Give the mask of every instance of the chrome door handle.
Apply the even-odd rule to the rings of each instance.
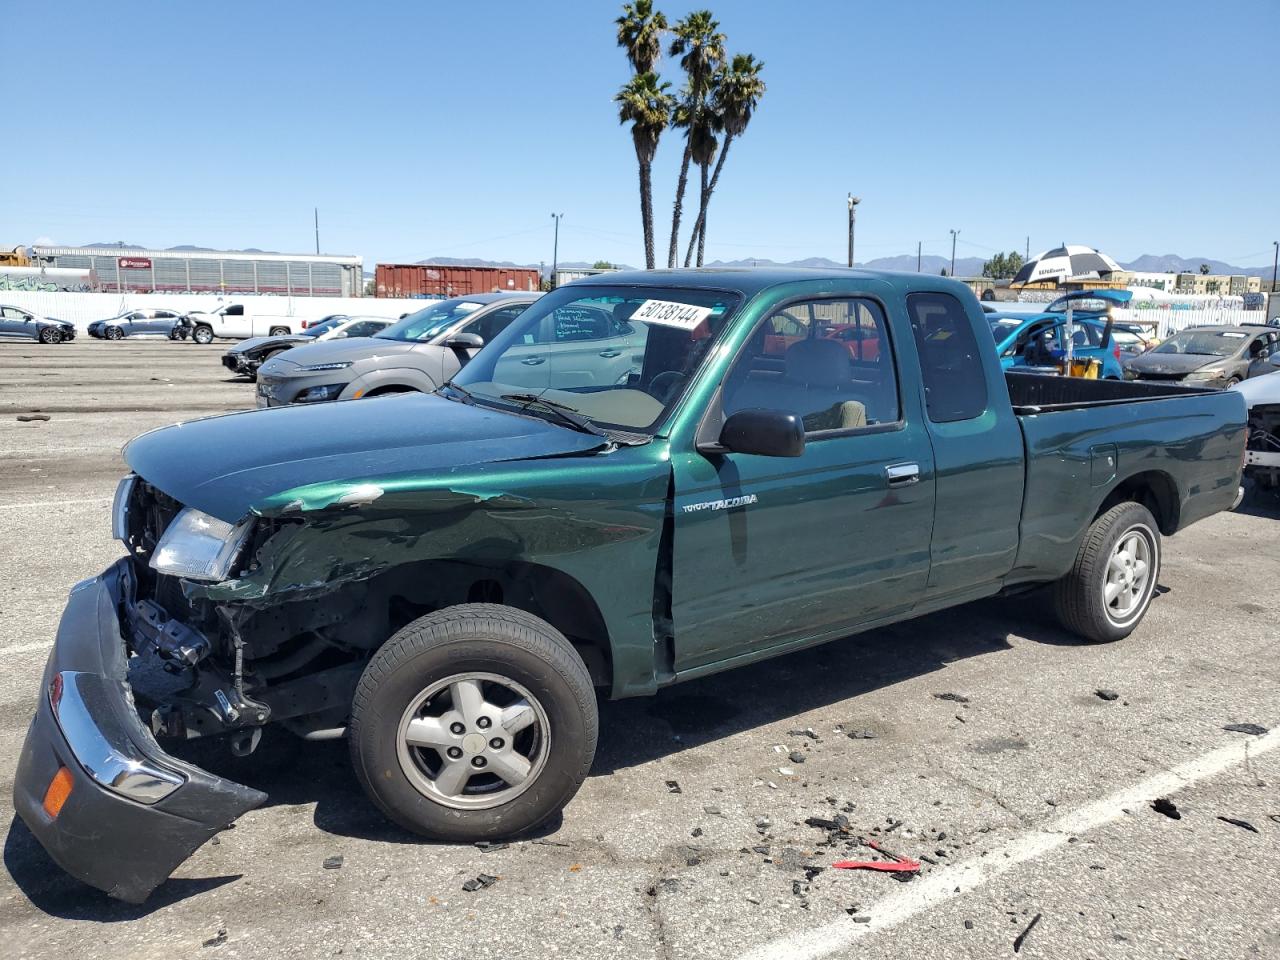
[[[919,466],[916,462],[886,466],[885,473],[889,487],[901,487],[911,485],[919,482]]]
[[[522,364],[531,366],[540,364],[545,362],[546,357],[530,357],[521,361]]]

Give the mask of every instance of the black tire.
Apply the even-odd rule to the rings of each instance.
[[[291,331],[285,327],[271,327],[268,336],[287,336],[291,334]]]
[[[41,344],[55,344],[61,342],[62,338],[61,332],[57,328],[45,326],[38,332],[38,339]]]
[[[553,627],[528,613],[500,605],[466,603],[423,616],[396,633],[372,658],[356,687],[348,736],[355,772],[369,797],[389,818],[407,830],[439,840],[463,842],[514,837],[530,831],[557,814],[577,792],[590,768],[597,744],[598,718],[594,692],[588,670],[570,643]],[[461,809],[445,805],[414,785],[401,762],[400,731],[407,712],[422,694],[446,679],[467,674],[494,675],[523,687],[544,710],[548,734],[541,766],[521,792],[502,804],[481,809]]]
[[[115,341],[123,339],[123,331],[118,327],[113,326],[107,328],[104,332],[105,339]]]
[[[1065,628],[1092,642],[1111,642],[1125,638],[1139,625],[1147,610],[1159,579],[1161,550],[1160,533],[1155,519],[1146,507],[1135,502],[1123,502],[1111,508],[1097,518],[1090,527],[1080,547],[1071,571],[1054,584],[1053,595],[1056,614]],[[1146,579],[1134,608],[1118,616],[1104,597],[1111,559],[1122,540],[1127,540],[1131,533],[1145,540],[1149,554]]]
[[[1223,386],[1223,389],[1229,389],[1234,386],[1239,384],[1241,381],[1241,377],[1232,377],[1227,380]]]
[[[206,325],[197,325],[192,334],[193,341],[200,344],[207,344],[212,343],[214,336],[212,328]]]

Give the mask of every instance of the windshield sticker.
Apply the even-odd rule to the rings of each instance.
[[[751,505],[758,502],[758,497],[754,494],[716,500],[687,504],[682,506],[683,513],[691,513],[706,510],[711,510],[715,511]]]
[[[650,299],[645,301],[630,318],[631,320],[672,327],[688,331],[693,331],[712,314],[712,308],[667,301]]]
[[[1248,335],[1241,332],[1223,332],[1219,335],[1225,338],[1238,339],[1243,339]]]

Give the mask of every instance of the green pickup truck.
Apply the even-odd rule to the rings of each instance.
[[[574,283],[537,300],[435,394],[246,412],[160,429],[130,443],[112,519],[127,556],[70,593],[15,781],[15,808],[46,849],[70,873],[125,900],[141,900],[202,842],[266,798],[261,792],[209,773],[160,746],[218,734],[243,756],[271,723],[309,739],[347,738],[359,779],[376,805],[405,829],[453,842],[511,837],[547,821],[573,797],[591,767],[597,738],[597,696],[623,698],[983,597],[1047,586],[1065,628],[1087,641],[1116,641],[1138,627],[1158,582],[1163,538],[1234,503],[1245,446],[1245,404],[1237,393],[1156,384],[1066,379],[1002,371],[983,312],[968,288],[944,278],[851,271],[718,271],[617,272]]]

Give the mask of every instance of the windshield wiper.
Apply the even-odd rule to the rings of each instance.
[[[449,389],[461,395],[461,402],[474,405],[475,401],[471,392],[450,380],[441,385],[441,389]]]
[[[532,393],[500,394],[500,399],[522,404],[522,410],[527,409],[535,404],[549,411],[562,422],[581,432],[608,438],[608,434],[592,423],[590,419],[577,413],[576,409]]]

